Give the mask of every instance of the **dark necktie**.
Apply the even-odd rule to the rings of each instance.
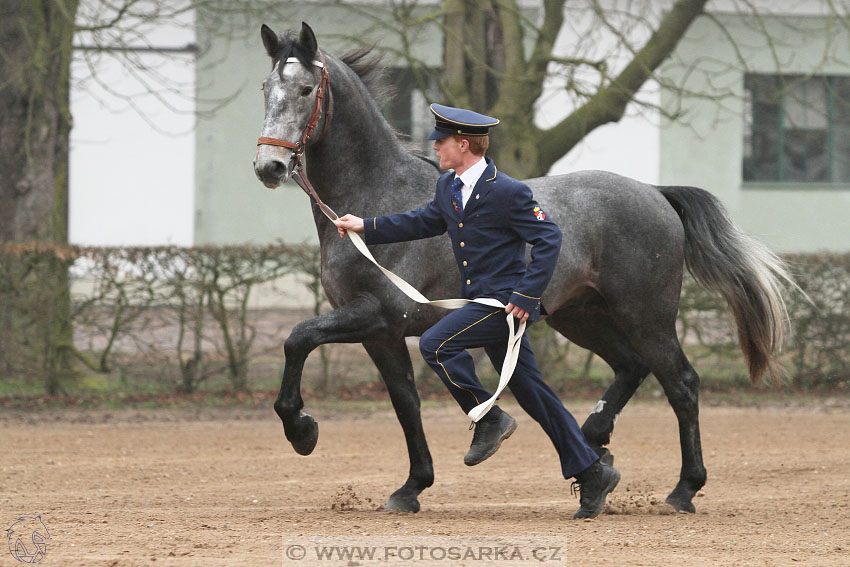
[[[461,178],[456,176],[451,185],[451,192],[452,202],[455,212],[460,216],[463,212],[463,201],[462,194],[463,182]]]

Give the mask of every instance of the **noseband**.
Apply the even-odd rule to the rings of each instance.
[[[326,214],[331,213],[333,218],[337,218],[336,214],[321,201],[304,172],[301,160],[305,148],[314,133],[320,117],[324,114],[324,124],[317,142],[324,137],[330,124],[332,112],[332,93],[324,54],[321,54],[322,61],[313,60],[312,64],[322,69],[320,82],[318,86],[313,110],[299,140],[295,142],[269,137],[260,137],[256,146],[268,145],[286,148],[292,150],[290,165],[291,177],[303,190],[315,200],[317,204]],[[300,62],[294,56],[281,61],[281,65],[292,62]]]

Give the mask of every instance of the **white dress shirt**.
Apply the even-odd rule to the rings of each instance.
[[[466,170],[460,177],[464,184],[461,191],[462,195],[463,207],[465,208],[475,186],[479,179],[486,169],[487,163],[483,156],[482,156],[480,160]]]

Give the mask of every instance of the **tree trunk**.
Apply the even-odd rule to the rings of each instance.
[[[0,242],[39,242],[52,245],[65,245],[68,240],[68,164],[71,121],[69,106],[70,66],[77,0],[25,0],[4,4],[0,25],[0,184]],[[16,273],[22,278],[13,293],[3,293],[0,323],[6,331],[4,351],[17,353],[39,366],[27,370],[41,373],[50,394],[58,392],[60,376],[69,366],[71,344],[70,301],[67,258],[49,252],[53,247],[38,247],[46,252],[5,255],[4,271]]]
[[[519,179],[546,175],[554,163],[572,149],[589,132],[605,123],[619,121],[634,95],[675,48],[693,21],[703,12],[707,0],[678,0],[664,16],[655,32],[620,74],[605,85],[583,105],[549,130],[541,130],[534,125],[534,106],[541,93],[557,35],[563,24],[565,0],[543,0],[544,18],[529,55],[525,56],[525,35],[527,28],[522,22],[520,6],[516,0],[444,0],[445,26],[445,92],[451,104],[498,117],[501,122],[491,139],[489,152],[501,170]]]
[[[678,0],[666,14],[650,38],[630,62],[610,84],[600,90],[583,105],[555,126],[541,133],[539,140],[541,151],[539,166],[543,175],[560,158],[582,140],[584,136],[596,128],[610,122],[618,122],[623,116],[628,105],[645,82],[651,78],[654,72],[672,53],[695,19],[703,13],[708,0]]]

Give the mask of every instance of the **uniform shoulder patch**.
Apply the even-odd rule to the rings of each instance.
[[[533,210],[533,213],[536,219],[541,221],[546,219],[547,217],[544,211],[543,212],[539,206],[535,206]]]

